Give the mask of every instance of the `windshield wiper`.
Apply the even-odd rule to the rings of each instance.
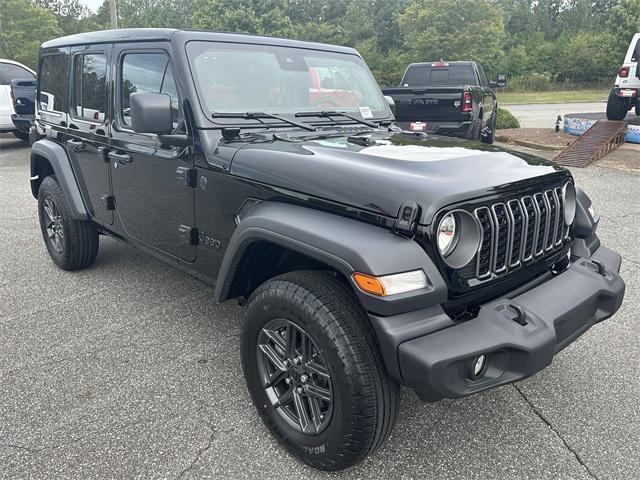
[[[287,119],[276,114],[261,112],[254,112],[222,113],[212,112],[212,118],[234,118],[250,120],[257,120],[266,125],[271,125],[261,120],[263,119],[274,119],[279,120],[293,126],[309,131],[316,132],[316,128],[307,124]]]
[[[328,118],[336,116],[341,116],[373,128],[378,128],[378,125],[372,122],[365,120],[344,112],[334,111],[318,111],[316,112],[299,112],[295,114],[295,117],[319,117]]]

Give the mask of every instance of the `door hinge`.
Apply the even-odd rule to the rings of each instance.
[[[178,183],[184,187],[193,188],[197,188],[197,171],[195,168],[183,167],[178,167],[176,171],[176,175]]]
[[[191,246],[197,246],[199,243],[199,230],[195,227],[191,227],[183,225],[180,225],[178,229],[180,238],[183,240],[186,245]]]
[[[401,205],[394,226],[393,231],[398,234],[410,238],[414,238],[417,226],[417,222],[419,219],[420,208],[416,202],[412,201],[404,201]]]
[[[101,199],[107,211],[108,210],[115,210],[115,197],[112,195],[102,195]]]

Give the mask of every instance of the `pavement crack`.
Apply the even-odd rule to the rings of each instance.
[[[541,410],[536,407],[516,384],[512,384],[515,390],[517,391],[527,404],[533,413],[544,422],[547,426],[562,443],[567,450],[571,453],[582,467],[588,476],[596,480],[599,480],[597,476],[590,469],[582,459],[580,455],[565,439],[553,425],[544,415]]]
[[[183,478],[189,471],[193,469],[202,457],[211,447],[217,431],[212,425],[210,434],[208,440],[206,444],[203,448],[199,449],[195,457],[187,467],[180,472],[176,479],[179,480]]]

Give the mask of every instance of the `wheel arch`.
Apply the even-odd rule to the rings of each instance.
[[[40,185],[45,177],[55,175],[58,182],[68,201],[73,218],[85,220],[89,218],[89,214],[85,204],[68,156],[64,148],[57,143],[47,139],[37,141],[33,144],[31,154],[31,187],[32,195],[37,198]]]
[[[215,299],[220,302],[243,295],[252,287],[278,274],[300,269],[325,269],[334,271],[346,280],[363,306],[367,311],[385,315],[400,313],[438,304],[446,300],[446,286],[437,269],[426,253],[415,241],[398,236],[386,229],[344,217],[304,207],[276,202],[263,202],[252,209],[235,230],[227,248],[216,280]],[[429,287],[421,291],[387,297],[378,297],[363,292],[354,286],[350,276],[356,271],[373,275],[385,275],[413,270],[423,268],[430,282]],[[252,278],[247,277],[257,269],[272,275],[264,275]],[[283,258],[285,262],[274,267],[274,260]],[[267,249],[275,251],[276,255],[269,257]]]

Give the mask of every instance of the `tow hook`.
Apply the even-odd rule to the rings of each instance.
[[[515,305],[511,304],[508,306],[516,313],[516,317],[511,319],[520,325],[523,326],[527,325],[526,314],[523,309]]]
[[[605,266],[601,262],[594,260],[592,260],[592,262],[596,267],[596,272],[601,275],[606,277],[606,270]]]

